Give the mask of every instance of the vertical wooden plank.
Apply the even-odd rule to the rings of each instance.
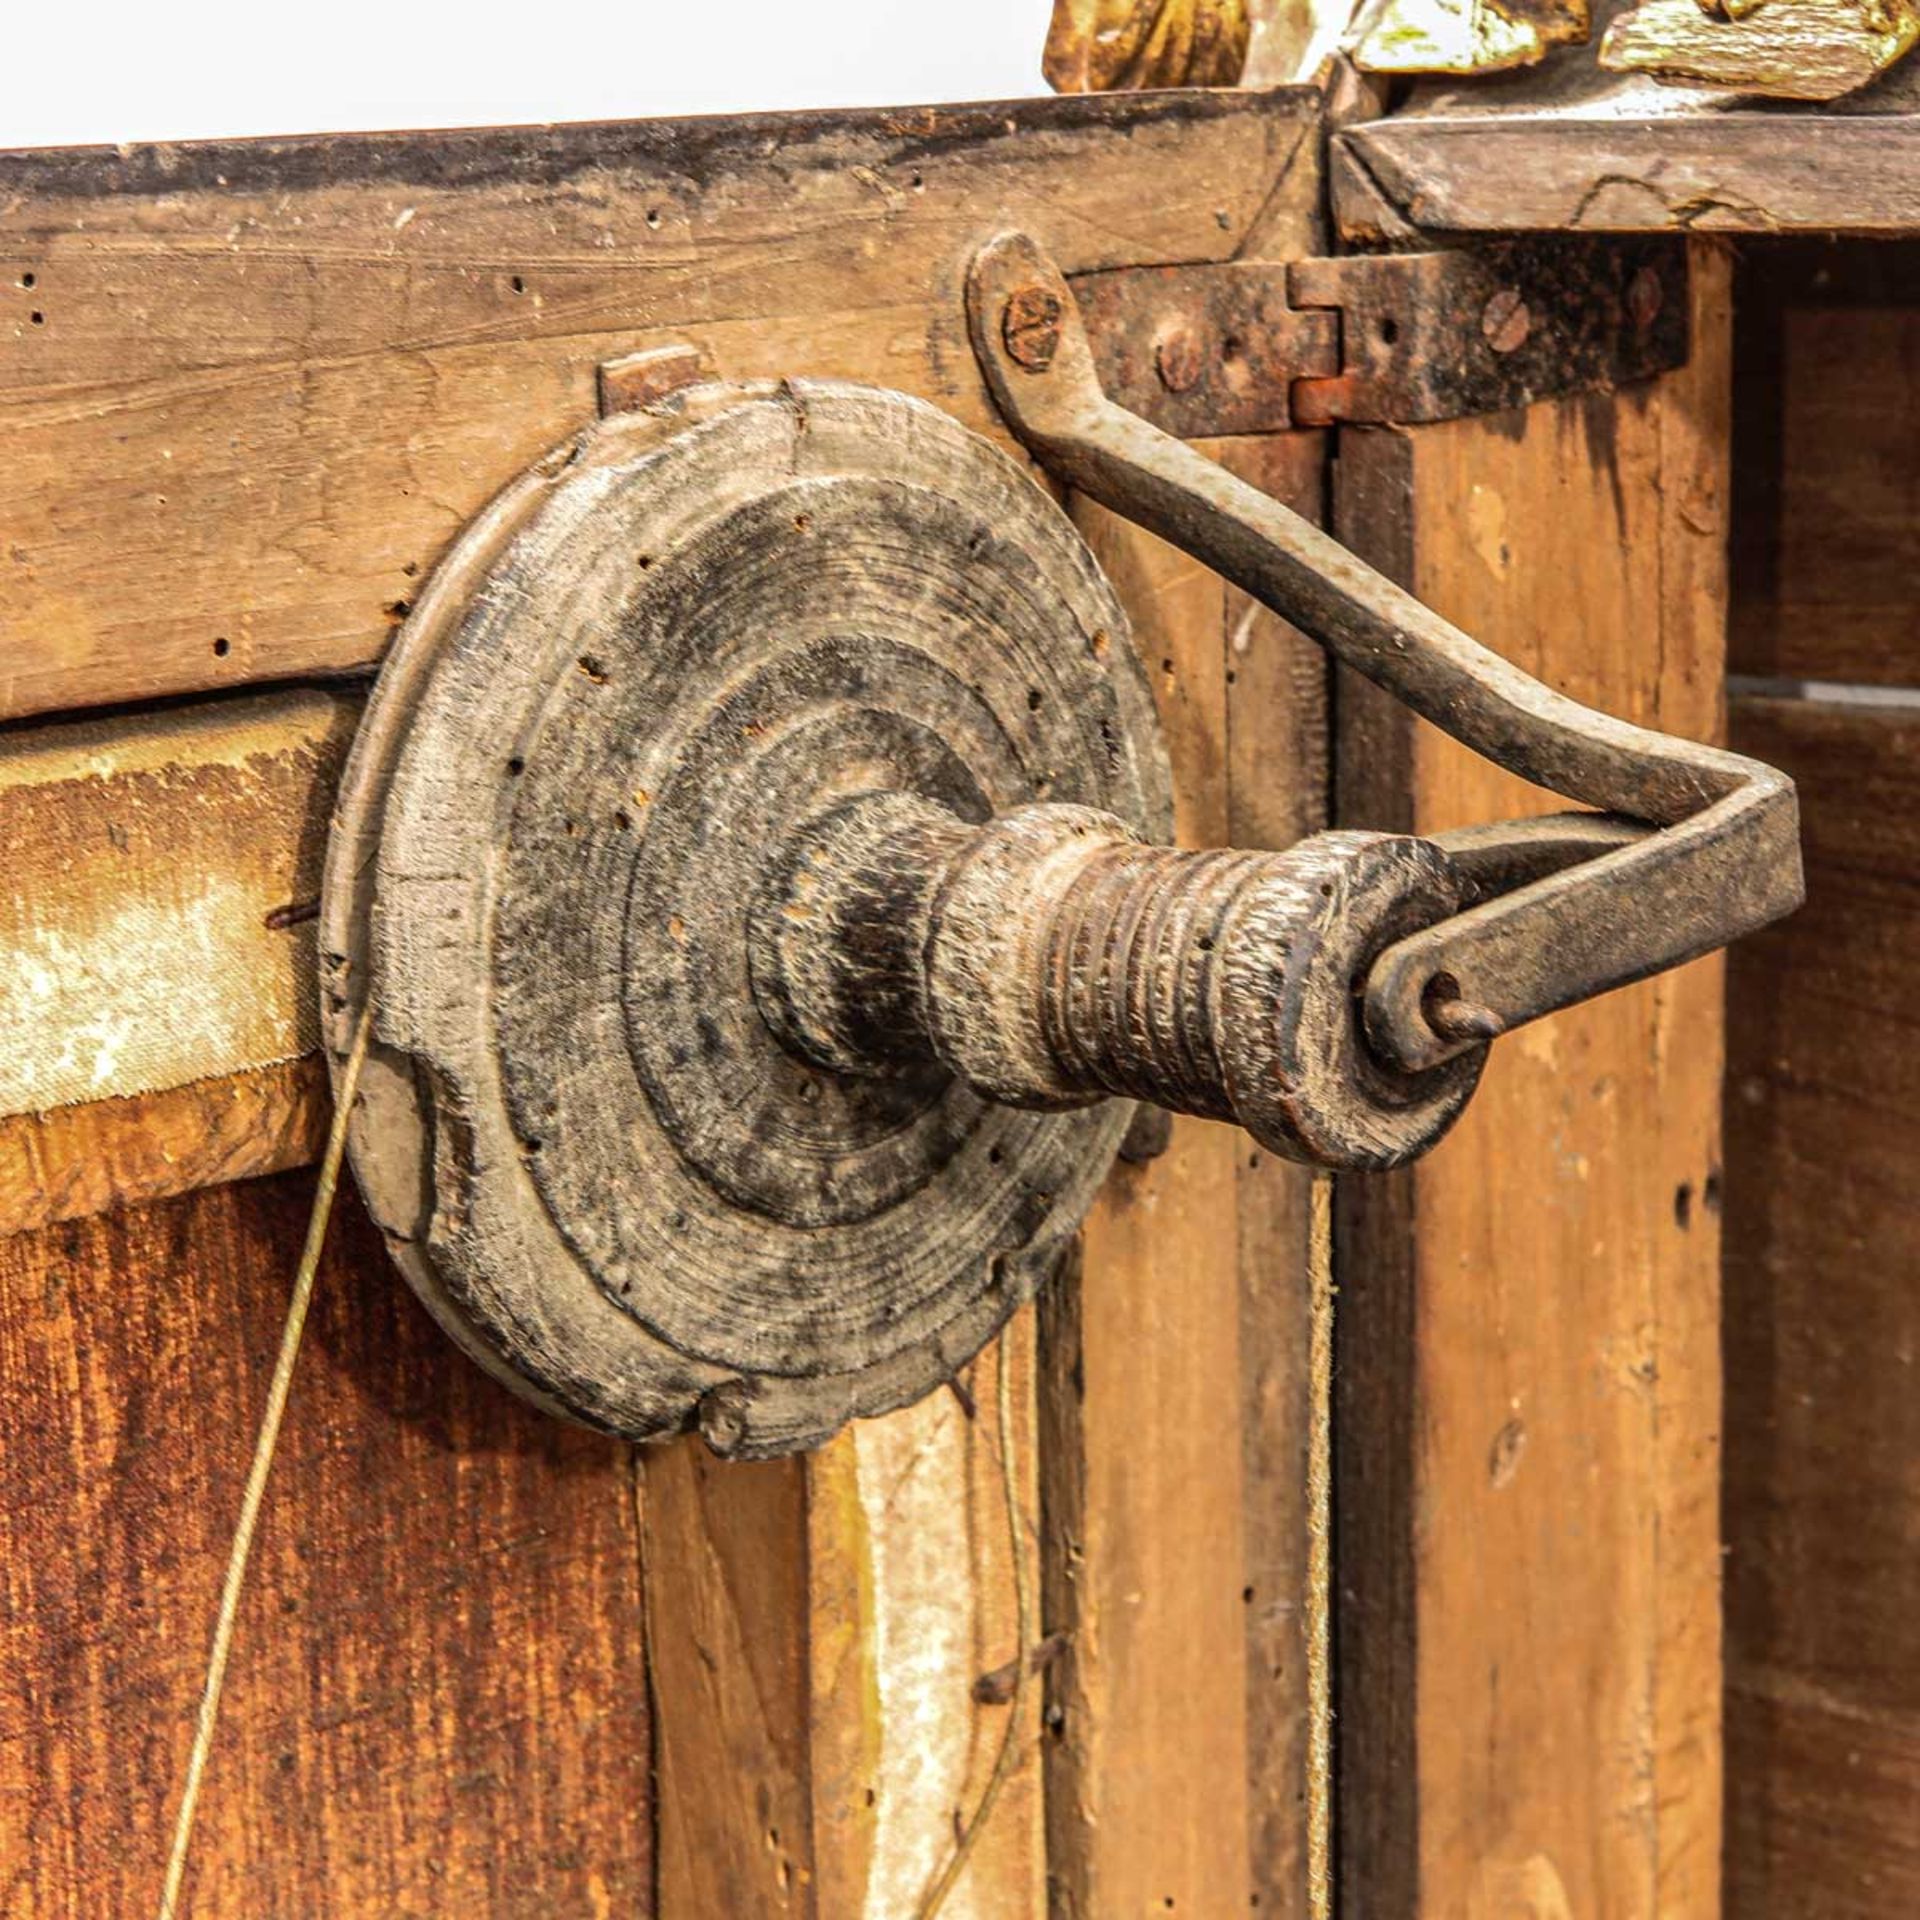
[[[657,1910],[663,1920],[735,1913],[826,1920],[906,1920],[950,1857],[994,1766],[1009,1707],[975,1698],[976,1684],[1016,1659],[1013,1583],[995,1412],[999,1364],[1012,1355],[1017,1487],[1028,1522],[1022,1549],[1038,1592],[1031,1311],[946,1394],[850,1429],[809,1458],[747,1466],[715,1463],[695,1440],[648,1452],[643,1466],[650,1671],[660,1730],[656,1772],[661,1825]],[[1040,1770],[1033,1758],[1040,1721],[1040,1688],[1030,1685],[1021,1708],[1021,1762],[943,1908],[943,1920],[1039,1920],[1046,1903]]]
[[[1920,1131],[1920,1050],[1912,1044],[1913,1006],[1920,975],[1920,717],[1912,707],[1748,698],[1735,704],[1735,743],[1781,764],[1801,785],[1808,880],[1807,907],[1731,956],[1727,1198],[1728,1912],[1768,1920],[1865,1920],[1920,1910],[1920,1501],[1920,1300],[1912,1283],[1920,1242],[1911,1189]]]
[[[1721,970],[1712,960],[1560,1016],[1501,1043],[1473,1109],[1430,1159],[1385,1182],[1342,1182],[1339,1429],[1342,1897],[1352,1913],[1707,1915],[1717,1911],[1719,1842],[1718,1219]],[[1348,434],[1341,444],[1340,528],[1466,629],[1576,696],[1696,738],[1719,732],[1723,657],[1728,308],[1726,262],[1696,250],[1693,363],[1655,387],[1397,434]],[[1432,829],[1546,807],[1542,796],[1343,687],[1342,806],[1352,823]]]
[[[629,1452],[527,1409],[462,1358],[418,1309],[352,1198],[345,1195],[315,1300],[241,1614],[182,1910],[199,1914],[582,1915],[646,1912],[650,1879],[649,1708],[640,1648],[639,1577]],[[0,1240],[0,1913],[32,1920],[151,1914],[155,1909],[232,1525],[308,1206],[311,1177],[289,1175]]]
[[[1311,1174],[1242,1140],[1237,1184],[1242,1438],[1245,1472],[1243,1546],[1251,1887],[1258,1913],[1290,1919],[1309,1913],[1307,1771],[1311,1742],[1306,1647],[1310,1615],[1325,1600],[1308,1592],[1308,1439],[1315,1416],[1307,1370],[1312,1305],[1307,1248]],[[1330,771],[1326,658],[1319,648],[1244,595],[1231,591],[1226,601],[1225,681],[1227,825],[1231,845],[1282,848],[1326,825]],[[1219,455],[1230,468],[1316,521],[1323,517],[1328,436],[1303,432],[1224,443]]]
[[[1017,1659],[1012,1568],[996,1419],[999,1366],[1013,1367],[1015,1469],[1028,1579],[1038,1588],[1032,1401],[1032,1316],[1029,1312],[968,1371],[960,1392],[940,1394],[882,1420],[860,1423],[810,1461],[813,1582],[813,1817],[818,1846],[818,1912],[864,1920],[914,1914],[973,1817],[1005,1733],[1009,1706],[977,1695],[975,1685]],[[1020,1708],[1019,1762],[941,1910],[942,1920],[1038,1920],[1046,1909],[1040,1774],[1035,1758],[1041,1689],[1029,1685]]]
[[[1732,703],[1734,742],[1785,767],[1801,788],[1808,905],[1730,956],[1726,1198],[1727,1902],[1730,1914],[1785,1920],[1908,1913],[1920,1905],[1920,1615],[1920,1399],[1912,1390],[1920,1335],[1912,1174],[1920,1111],[1912,1022],[1916,980],[1916,768],[1920,763],[1913,585],[1920,490],[1914,431],[1920,411],[1920,245],[1818,242],[1768,248],[1743,261],[1737,288],[1733,665],[1750,678]]]
[[[639,1468],[649,1688],[657,1705],[654,1764],[657,1841],[657,1912],[663,1916],[752,1912],[773,1920],[814,1913],[811,1885],[813,1850],[809,1782],[810,1722],[806,1632],[808,1579],[804,1464],[798,1461],[720,1463],[695,1439],[643,1452]]]
[[[1048,1484],[1048,1546],[1071,1640],[1051,1701],[1058,1713],[1048,1779],[1052,1863],[1066,1914],[1239,1912],[1248,1903],[1244,1515],[1236,1205],[1242,1138],[1221,1125],[1177,1119],[1159,1157],[1119,1167],[1084,1230],[1081,1284],[1058,1302],[1059,1324],[1071,1323],[1067,1406],[1047,1466],[1072,1475]],[[1076,517],[1126,602],[1156,689],[1173,764],[1177,839],[1188,847],[1226,844],[1225,589],[1202,565],[1102,510],[1082,504]]]
[[[1083,1236],[1083,1273],[1048,1303],[1043,1401],[1049,1626],[1068,1634],[1068,1651],[1050,1676],[1047,1793],[1057,1913],[1304,1911],[1306,1278],[1306,1181],[1226,1127],[1180,1120],[1161,1155],[1119,1167]],[[1190,559],[1111,515],[1083,503],[1075,512],[1129,608],[1157,692],[1175,770],[1176,830],[1182,845],[1286,845],[1319,823],[1325,806],[1324,674],[1317,651]],[[1317,435],[1217,444],[1210,453],[1311,512],[1319,507],[1325,446]]]

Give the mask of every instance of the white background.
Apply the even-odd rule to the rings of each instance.
[[[1039,70],[1050,0],[602,0],[471,0],[87,0],[14,0],[0,9],[0,147],[389,128],[501,124],[837,105],[877,105],[1025,96],[1046,92]]]

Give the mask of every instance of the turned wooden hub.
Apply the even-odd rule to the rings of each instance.
[[[767,1021],[795,1051],[843,1074],[887,1073],[937,1064],[995,1102],[1048,1109],[1117,1095],[1244,1126],[1264,1145],[1291,1158],[1352,1167],[1387,1167],[1428,1145],[1471,1095],[1479,1063],[1411,1078],[1378,1062],[1355,1012],[1355,990],[1372,958],[1395,939],[1457,911],[1460,894],[1442,853],[1421,839],[1360,833],[1324,833],[1283,852],[1181,851],[1147,845],[1113,814],[1057,803],[1026,806],[979,826],[907,793],[879,793],[853,798],[808,830],[755,909],[751,931],[755,992]]]
[[[322,918],[324,1012],[337,1058],[368,995],[374,1036],[351,1144],[357,1178],[400,1266],[452,1334],[487,1367],[556,1412],[637,1438],[698,1427],[719,1451],[755,1456],[815,1444],[852,1416],[903,1404],[951,1378],[1055,1266],[1116,1154],[1136,1099],[1244,1125],[1274,1151],[1345,1167],[1391,1165],[1435,1139],[1470,1095],[1484,1048],[1411,1074],[1368,1045],[1356,988],[1382,947],[1457,910],[1447,856],[1412,838],[1329,833],[1282,853],[1172,852],[1168,780],[1152,700],[1116,597],[1066,516],[1016,463],[933,408],[877,389],[799,384],[699,387],[597,423],[526,474],[469,528],[435,573],[386,664],[341,791]]]

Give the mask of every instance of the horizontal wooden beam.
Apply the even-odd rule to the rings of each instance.
[[[0,756],[0,843],[8,848],[9,885],[0,895],[0,1027],[10,1038],[0,1062],[0,1234],[300,1163],[312,1152],[324,1104],[316,1047],[313,945],[320,863],[333,785],[359,714],[357,693],[310,690],[205,702],[152,714],[45,727],[9,735]]]
[[[721,378],[842,377],[909,390],[985,430],[994,424],[966,339],[961,280],[978,244],[1009,224],[1035,231],[1070,270],[1219,259],[1257,248],[1265,210],[1317,127],[1317,93],[1100,95],[991,106],[0,155],[0,605],[0,718],[373,666],[439,553],[477,509],[521,469],[593,416],[597,365],[654,345],[691,342]]]
[[[1920,228],[1920,71],[1900,68],[1866,96],[1811,109],[1756,108],[1727,93],[1598,74],[1588,51],[1574,50],[1522,75],[1482,78],[1467,94],[1458,85],[1428,84],[1401,112],[1345,129],[1331,144],[1330,181],[1337,223],[1354,240],[1402,236],[1410,232],[1646,231],[1899,233]]]

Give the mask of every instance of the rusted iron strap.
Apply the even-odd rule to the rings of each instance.
[[[1079,276],[1071,284],[1090,338],[1102,386],[1120,404],[1183,439],[1277,431],[1298,424],[1291,409],[1294,383],[1306,376],[1333,377],[1340,369],[1340,320],[1334,312],[1297,310],[1290,304],[1287,267],[1270,263],[1117,269]]]
[[[1116,403],[1183,439],[1337,424],[1416,424],[1497,411],[1567,394],[1610,389],[1682,366],[1689,351],[1685,244],[1665,236],[1547,236],[1435,252],[1113,270],[1080,276],[1072,282],[1103,388]]]
[[[1493,897],[1396,942],[1373,960],[1364,994],[1368,1035],[1398,1065],[1420,1072],[1487,1036],[1702,954],[1791,911],[1802,897],[1795,794],[1787,776],[1753,760],[1644,729],[1566,698],[1474,641],[1314,526],[1104,395],[1071,295],[1052,260],[1027,236],[1006,233],[976,255],[968,287],[975,350],[1007,424],[1055,476],[1199,558],[1457,740],[1520,776],[1622,820],[1574,829],[1516,824],[1461,850]],[[1032,290],[1056,300],[1060,323],[1043,367],[1010,359],[998,323],[1016,293]]]

